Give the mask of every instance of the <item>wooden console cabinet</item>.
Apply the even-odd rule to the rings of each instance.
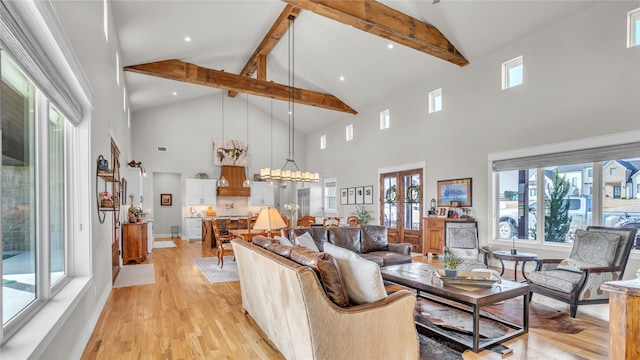
[[[122,225],[123,256],[123,263],[127,264],[131,262],[138,264],[145,261],[148,255],[147,223],[143,222],[141,223],[127,223]]]
[[[631,359],[637,359],[640,354],[640,345],[637,340],[640,336],[640,279],[627,280],[606,282],[600,288],[610,293],[609,304],[609,309],[610,313],[609,320],[609,358],[622,360]]]
[[[434,256],[442,255],[444,253],[445,237],[445,230],[444,225],[445,221],[472,222],[476,220],[460,219],[439,218],[433,217],[425,217],[423,220],[423,242],[422,249],[425,256],[430,253]]]

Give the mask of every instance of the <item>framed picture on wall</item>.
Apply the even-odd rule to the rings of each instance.
[[[341,205],[345,205],[348,204],[348,196],[347,198],[348,189],[344,188],[341,188],[340,191],[340,203]]]
[[[160,202],[161,206],[171,206],[172,204],[172,194],[161,194],[161,200]]]
[[[348,188],[348,200],[347,204],[351,205],[355,204],[356,194],[355,195],[356,189],[354,188]]]
[[[364,204],[373,204],[373,186],[365,186],[364,189]]]
[[[452,202],[460,207],[472,207],[472,178],[462,178],[464,179],[443,180],[437,182],[438,202],[438,207],[447,206],[454,206]]]
[[[363,204],[364,202],[364,187],[357,187],[356,189],[355,200],[355,204]]]

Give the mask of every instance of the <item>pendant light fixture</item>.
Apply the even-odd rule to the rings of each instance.
[[[247,94],[246,97],[246,148],[247,152],[245,155],[247,159],[247,164],[245,169],[246,171],[246,178],[243,182],[242,186],[247,188],[252,186],[251,185],[251,181],[249,178],[249,159],[248,152],[249,144],[248,146],[249,140],[249,94]]]
[[[225,144],[224,131],[224,103],[225,91],[221,91],[221,130],[222,140],[221,145],[224,149]],[[218,187],[229,187],[229,183],[227,179],[222,174],[218,182]]]
[[[289,22],[288,39],[288,60],[289,72],[288,76],[289,104],[289,152],[284,165],[281,169],[261,169],[261,179],[271,179],[287,181],[302,182],[319,182],[319,173],[306,171],[301,171],[295,161],[295,108],[295,98],[294,94],[295,82],[294,72],[295,60],[294,62],[295,54],[295,33],[293,23],[296,17],[291,14],[288,18]],[[291,163],[294,169],[287,169],[287,166]]]

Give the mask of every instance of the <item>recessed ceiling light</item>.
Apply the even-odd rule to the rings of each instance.
[[[190,42],[191,40],[192,39],[188,36],[186,36],[184,40],[186,41],[184,42]]]
[[[395,46],[391,43],[389,43],[387,47],[390,49],[393,49],[394,47]]]
[[[172,94],[174,96],[176,96],[178,93],[175,91],[173,91]]]
[[[345,77],[343,76],[341,76],[339,77],[340,81],[344,81],[345,79]]]

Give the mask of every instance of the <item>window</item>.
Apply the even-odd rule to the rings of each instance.
[[[632,47],[640,45],[640,8],[628,12],[628,42],[627,47]]]
[[[324,210],[327,212],[337,212],[337,184],[335,178],[326,178],[324,184],[324,189],[325,199]]]
[[[353,124],[350,124],[346,126],[346,141],[350,141],[353,140]]]
[[[320,140],[320,149],[322,150],[326,149],[327,144],[326,143],[326,135],[321,135]]]
[[[108,43],[109,40],[108,35],[109,30],[108,25],[108,2],[107,0],[103,0],[103,29],[105,37],[105,39]]]
[[[429,93],[429,113],[432,113],[437,112],[442,110],[442,89],[440,88]]]
[[[387,129],[390,127],[390,116],[389,109],[388,109],[381,112],[380,113],[380,130]]]
[[[629,176],[640,169],[640,143],[637,142],[585,149],[578,149],[566,152],[492,161],[495,172],[494,180],[499,193],[494,195],[497,200],[494,212],[498,213],[495,232],[497,238],[522,240],[533,243],[544,244],[550,243],[573,244],[576,229],[583,229],[591,225],[598,225],[614,227],[627,226],[631,223],[640,225],[640,186],[632,186],[634,180]],[[581,178],[582,174],[590,174],[592,178],[592,185]],[[531,189],[537,189],[537,194]]]
[[[126,104],[127,106],[127,98],[126,89],[127,88],[123,87],[123,111],[127,112]]]
[[[591,168],[587,169],[587,176],[588,178],[592,178],[593,176],[593,170],[594,169]]]
[[[116,52],[116,81],[119,87],[120,83],[120,61],[118,52]]]
[[[507,89],[523,84],[523,55],[516,58],[506,62],[502,64],[502,88],[503,90]]]

